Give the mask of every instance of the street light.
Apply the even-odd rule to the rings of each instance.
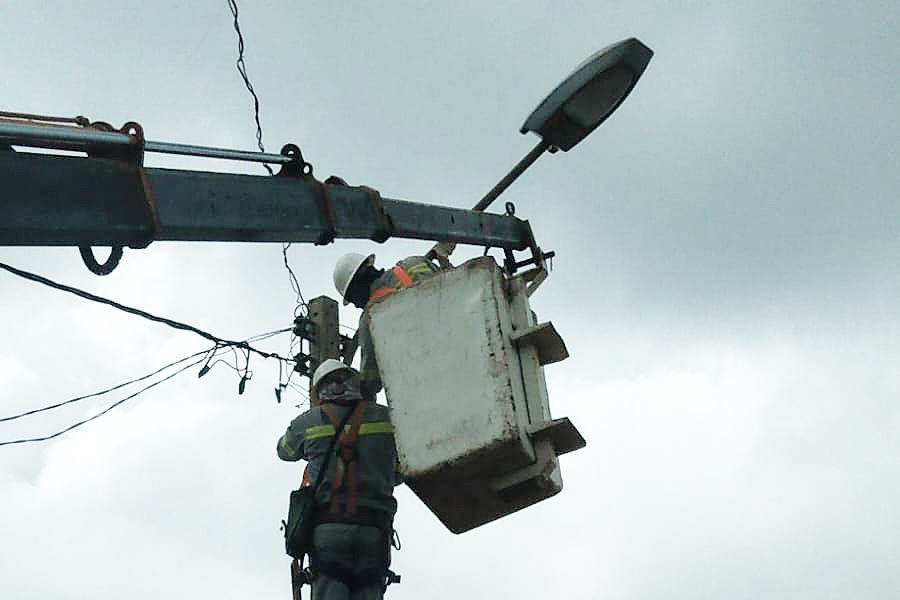
[[[521,129],[521,133],[534,132],[543,138],[536,147],[525,157],[474,206],[473,210],[482,211],[494,200],[545,151],[569,150],[589,134],[615,111],[630,93],[645,69],[653,54],[652,50],[634,37],[602,49],[584,61],[538,105],[526,120]]]

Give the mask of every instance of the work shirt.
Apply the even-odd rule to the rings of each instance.
[[[370,285],[370,302],[386,296],[434,276],[441,269],[427,258],[422,256],[411,256],[400,260],[393,269],[388,269]],[[382,389],[382,383],[369,327],[368,312],[364,311],[359,323],[359,345],[361,352],[360,375],[364,390],[373,395]],[[403,271],[400,275],[395,271],[398,267]]]
[[[358,466],[358,506],[387,513],[392,517],[396,513],[397,503],[393,496],[393,489],[400,481],[393,431],[387,407],[367,401],[356,442]],[[289,461],[308,460],[307,476],[310,486],[315,483],[325,461],[327,452],[335,432],[334,425],[319,407],[315,407],[295,418],[277,444],[277,454],[282,460]],[[330,458],[326,474],[315,494],[317,502],[321,505],[328,505],[331,500],[331,484],[338,459],[336,446]],[[351,407],[331,404],[338,418],[342,421]],[[339,494],[339,502],[346,503],[346,489],[342,488]]]

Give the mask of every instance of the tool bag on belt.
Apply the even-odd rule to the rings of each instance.
[[[328,467],[329,462],[339,438],[343,436],[345,426],[353,414],[360,412],[363,405],[360,401],[352,410],[348,411],[338,426],[325,455],[325,459],[317,477],[315,484],[311,486],[301,484],[300,488],[291,492],[287,520],[283,522],[285,535],[285,549],[287,554],[298,560],[309,553],[312,548],[312,536],[317,518],[317,505],[315,494],[321,484]]]

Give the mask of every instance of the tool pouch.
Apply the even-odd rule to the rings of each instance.
[[[312,550],[312,535],[316,520],[317,504],[312,486],[307,486],[291,492],[287,521],[285,523],[285,549],[287,554],[295,558],[300,558]]]
[[[315,492],[320,486],[322,482],[339,436],[338,432],[342,431],[353,413],[356,405],[352,409],[348,410],[331,439],[324,463],[321,468],[314,485],[310,486],[303,486],[291,492],[287,521],[283,522],[285,535],[285,549],[287,554],[298,559],[310,553],[313,547],[313,531],[316,525],[319,507],[316,500]],[[323,420],[327,418],[323,410]]]

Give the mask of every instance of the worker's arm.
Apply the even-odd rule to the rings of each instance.
[[[442,270],[452,269],[453,267],[449,260],[449,256],[455,250],[456,244],[449,242],[437,242],[428,252],[425,257],[430,260],[436,260],[440,266]]]
[[[360,371],[361,389],[363,397],[368,400],[374,400],[377,393],[382,389],[383,385],[381,379],[369,326],[368,313],[364,312],[360,319],[358,333],[359,331],[359,343],[361,354]]]
[[[277,446],[277,453],[280,459],[287,461],[297,461],[306,458],[304,444],[305,438],[306,424],[302,415],[292,421],[285,433],[279,440]]]

